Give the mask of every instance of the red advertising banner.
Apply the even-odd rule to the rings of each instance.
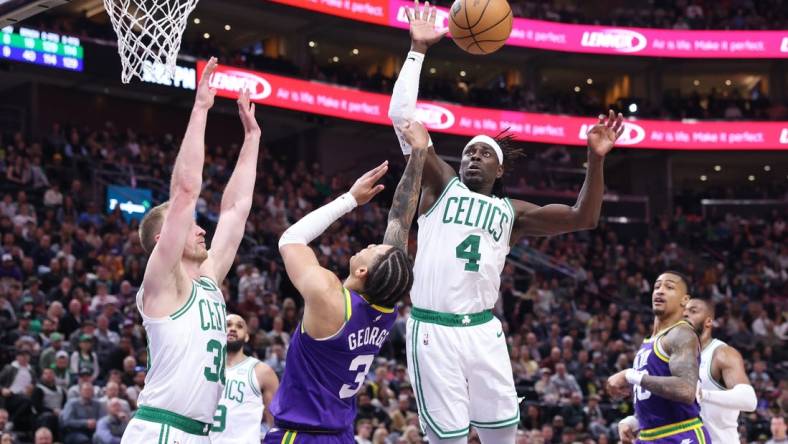
[[[788,58],[788,31],[692,31],[643,28],[626,28],[603,26],[566,24],[554,22],[524,19],[514,19],[512,32],[507,45],[566,52],[632,56],[691,58],[768,58],[775,59]],[[404,9],[414,3],[403,0],[270,0],[275,2],[327,14],[380,25],[408,29],[408,24]],[[437,22],[440,27],[447,28],[449,17],[447,8],[439,8]]]
[[[249,89],[254,102],[270,106],[363,122],[385,125],[391,124],[387,114],[390,97],[382,94],[363,92],[348,88],[219,65],[210,82],[220,97],[236,98],[242,89]],[[595,117],[577,117],[459,106],[445,103],[421,101],[417,106],[417,119],[425,124],[431,131],[470,136],[481,134],[493,135],[507,128],[521,141],[570,145],[585,145],[585,134],[596,121]],[[689,122],[651,120],[628,120],[619,145],[627,147],[686,150],[788,150],[788,122],[753,122],[749,121]],[[197,61],[197,72],[201,74],[206,61]]]

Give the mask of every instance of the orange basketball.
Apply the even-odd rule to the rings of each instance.
[[[451,36],[456,44],[463,50],[475,55],[492,53],[504,45],[512,30],[513,14],[507,0],[456,0],[452,6],[449,15],[449,28]]]

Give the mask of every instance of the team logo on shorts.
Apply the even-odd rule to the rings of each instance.
[[[423,343],[425,346],[429,344],[429,338],[428,333],[425,333],[423,340]]]

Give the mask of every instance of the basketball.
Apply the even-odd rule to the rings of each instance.
[[[463,50],[475,55],[489,54],[496,51],[505,44],[510,35],[512,28],[513,16],[511,8],[506,0],[456,0],[449,11],[449,29],[454,42]]]

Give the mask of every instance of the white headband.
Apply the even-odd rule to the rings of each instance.
[[[477,135],[470,140],[466,145],[465,148],[476,143],[483,143],[490,146],[495,152],[499,161],[499,165],[503,165],[503,152],[498,143],[492,138],[488,136],[484,135]]]

